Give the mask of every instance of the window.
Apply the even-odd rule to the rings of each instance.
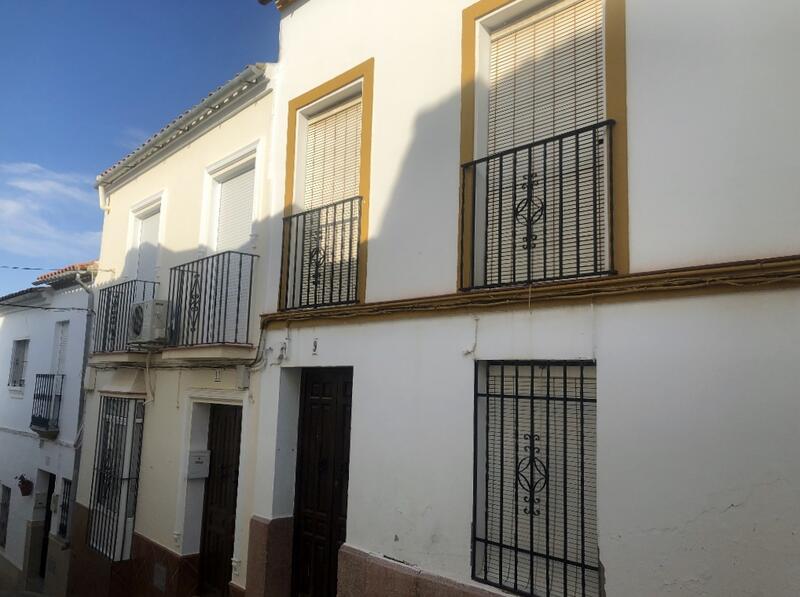
[[[573,596],[599,596],[599,570],[596,511],[596,371],[593,361],[491,361],[476,363],[474,493],[473,516],[472,575],[475,580],[524,595]]]
[[[6,545],[8,521],[9,517],[11,493],[11,488],[4,485],[0,485],[0,547],[5,547]]]
[[[364,300],[369,196],[368,168],[370,163],[374,60],[370,59],[290,101],[287,141],[287,160],[280,301],[281,309],[313,308],[354,303]]]
[[[138,481],[143,429],[144,402],[141,400],[103,396],[100,408],[100,420],[95,451],[95,459],[91,495],[91,508],[88,539],[90,546],[114,561],[129,559],[138,493]]]
[[[463,287],[488,287],[594,276],[611,273],[612,257],[609,233],[611,223],[610,182],[612,121],[607,119],[604,18],[604,0],[561,0],[528,15],[494,15],[478,28],[479,50],[475,107],[473,140],[477,158],[462,165],[462,264]]]
[[[25,339],[21,340],[15,340],[13,343],[9,377],[8,382],[8,386],[15,388],[23,388],[25,384],[25,376],[27,365],[27,358],[28,354],[29,340]]]
[[[240,251],[250,244],[252,229],[252,220],[255,174],[255,169],[251,166],[242,172],[241,170],[218,183],[219,203],[216,243],[217,252],[233,250]]]
[[[67,354],[69,325],[69,321],[60,321],[56,323],[52,362],[52,372],[56,374],[63,374],[65,370]]]
[[[71,480],[64,478],[62,481],[62,490],[60,503],[60,507],[58,531],[58,535],[63,538],[66,538],[68,529],[70,505],[71,493]]]
[[[361,151],[362,102],[360,97],[354,100],[347,101],[308,120],[306,131],[304,175],[304,209],[309,210],[359,195]]]

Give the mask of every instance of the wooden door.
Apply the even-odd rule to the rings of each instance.
[[[296,489],[293,573],[293,595],[305,597],[333,597],[336,593],[338,551],[346,538],[346,526],[352,384],[352,369],[337,368],[333,369],[305,369],[302,377]]]
[[[233,555],[239,469],[241,426],[242,416],[240,406],[210,405],[208,448],[210,452],[209,474],[206,480],[200,558],[200,574],[202,595],[227,597],[232,568],[231,561]]]

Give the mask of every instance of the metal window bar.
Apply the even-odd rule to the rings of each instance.
[[[13,387],[23,388],[25,384],[25,372],[27,364],[27,356],[29,344],[29,340],[17,340],[13,342],[11,364],[9,373],[8,386]]]
[[[57,431],[59,427],[59,418],[64,378],[64,374],[37,374],[35,380],[31,423],[31,427],[51,431]]]
[[[91,493],[91,508],[87,533],[87,545],[113,561],[129,559],[135,519],[142,440],[144,412],[144,400],[103,396],[100,408],[100,419],[96,444]]]
[[[354,303],[358,300],[359,245],[362,197],[356,196],[289,216],[284,218],[284,247],[282,265],[285,284],[283,309],[315,308]]]
[[[190,346],[220,344],[249,344],[252,290],[256,255],[233,251],[227,251],[170,268],[169,295],[171,311],[171,344],[175,346]]]
[[[475,379],[473,512],[472,539],[472,577],[477,581],[521,595],[555,597],[580,595],[594,597],[600,594],[596,509],[596,367],[593,361],[490,361],[476,363]]]
[[[11,488],[4,485],[0,485],[0,547],[5,547],[7,539],[7,532],[10,508]]]
[[[470,218],[462,218],[461,266],[466,284],[461,288],[486,288],[598,276],[611,273],[613,261],[610,235],[612,219],[612,207],[610,183],[612,120],[595,124],[507,150],[463,164],[461,178],[462,212],[472,214]],[[464,242],[472,246],[467,256]]]
[[[94,332],[93,351],[99,353],[130,352],[135,350],[128,343],[128,326],[133,303],[156,299],[157,282],[138,280],[130,280],[100,289],[98,294],[96,320]]]
[[[58,535],[63,538],[67,537],[69,518],[70,508],[71,480],[64,478],[62,481],[62,489],[60,503],[58,531]]]

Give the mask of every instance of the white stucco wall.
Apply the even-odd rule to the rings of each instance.
[[[293,411],[298,386],[286,382],[303,366],[354,366],[347,542],[362,549],[407,561],[433,572],[464,581],[469,581],[472,474],[473,359],[596,358],[598,381],[597,455],[600,558],[605,568],[607,595],[792,595],[800,579],[800,467],[795,456],[800,450],[800,412],[793,364],[800,356],[798,345],[800,290],[788,290],[702,296],[479,314],[475,356],[463,353],[473,347],[476,323],[470,314],[291,329],[287,361],[265,369],[255,513],[270,518],[293,514],[295,431],[280,411]],[[285,330],[274,330],[267,339],[276,350],[285,338]],[[274,438],[275,421],[291,437]]]
[[[679,0],[672,2],[627,1],[627,84],[629,161],[630,261],[632,272],[800,253],[798,197],[793,174],[794,138],[800,122],[796,107],[800,99],[800,82],[793,76],[800,37],[800,20],[794,0],[755,2],[747,0]],[[276,130],[272,171],[276,186],[272,214],[282,213],[287,102],[369,58],[375,57],[375,77],[367,299],[376,300],[453,292],[456,286],[461,44],[461,13],[471,0],[411,0],[398,4],[352,0],[309,0],[285,12],[281,25],[280,77],[276,89]],[[269,279],[279,277],[278,250],[269,255]],[[275,288],[266,305],[273,310],[278,300]],[[280,237],[278,221],[272,224],[275,239]]]
[[[63,478],[73,479],[74,452],[73,445],[77,432],[79,396],[83,362],[86,311],[53,311],[4,307],[0,312],[0,442],[0,483],[11,488],[11,504],[6,547],[0,549],[0,557],[4,557],[20,570],[23,565],[26,540],[26,524],[32,520],[43,520],[44,511],[34,512],[34,494],[47,492],[47,486],[38,484],[31,496],[21,496],[15,477],[22,474],[36,483],[38,469],[56,475],[55,493],[61,495]],[[52,373],[55,326],[58,321],[69,321],[68,339],[58,436],[55,440],[42,440],[30,427],[36,374]],[[37,306],[87,309],[89,296],[78,287],[55,291],[48,289],[42,294],[46,299],[26,302]],[[20,392],[7,387],[13,340],[29,338],[28,356],[24,390]],[[58,529],[58,512],[55,512],[50,530],[55,535]]]

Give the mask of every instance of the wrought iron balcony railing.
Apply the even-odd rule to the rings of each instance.
[[[31,421],[30,427],[42,435],[54,436],[58,434],[60,410],[64,377],[64,374],[37,374],[35,380]]]
[[[462,289],[493,287],[596,276],[611,273],[613,260],[610,237],[612,219],[611,184],[611,129],[614,121],[603,122],[511,149],[464,164],[461,171],[462,213],[461,229]]]
[[[361,197],[353,197],[289,216],[284,218],[282,270],[282,308],[287,309],[314,308],[352,303],[358,301],[359,244],[361,212]]]
[[[255,255],[232,251],[227,251],[174,267],[170,271],[169,287],[171,340],[170,344],[174,346],[192,346],[222,344],[249,344],[251,302]]]
[[[132,350],[128,343],[128,328],[132,305],[138,302],[154,299],[156,295],[157,283],[139,280],[131,280],[101,289],[98,295],[93,351],[99,353],[127,352]]]

